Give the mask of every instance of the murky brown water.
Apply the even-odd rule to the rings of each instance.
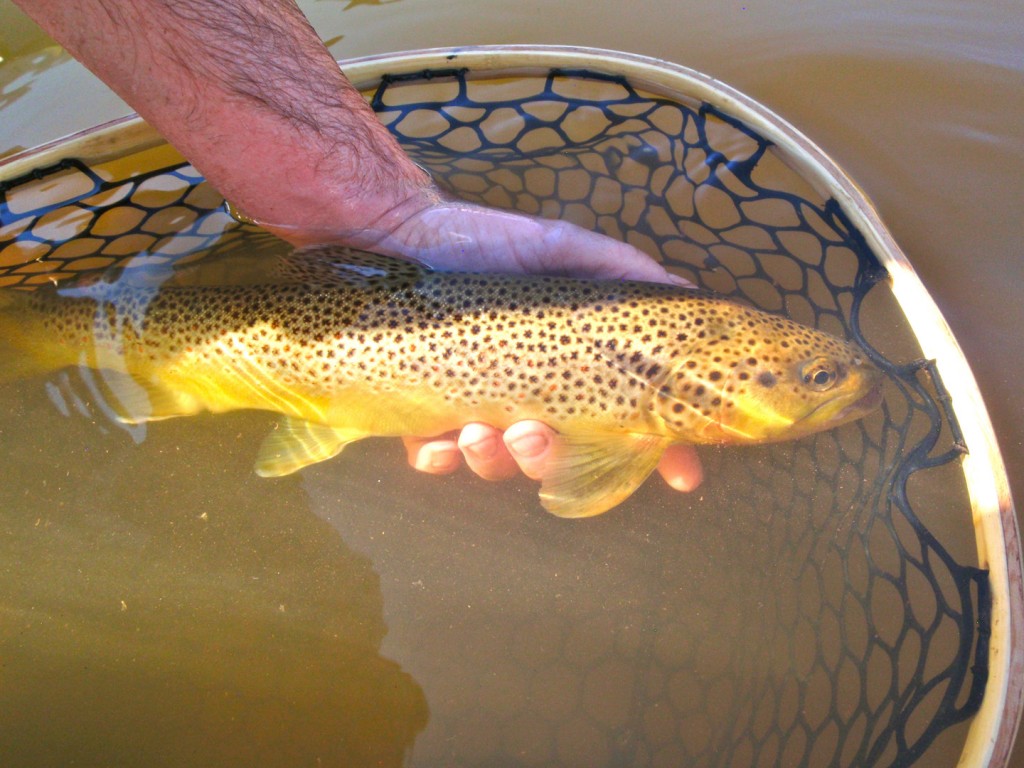
[[[251,450],[266,425],[246,416],[195,419],[151,430],[141,447],[102,419],[34,419],[53,410],[44,391],[26,386],[7,397],[2,420],[7,431],[29,421],[60,436],[21,434],[9,476],[26,479],[3,487],[7,534],[5,589],[18,609],[0,628],[6,647],[34,661],[9,667],[0,684],[19,693],[4,714],[5,751],[31,764],[149,764],[156,753],[177,765],[201,754],[203,764],[365,762],[364,754],[398,765],[406,752],[416,764],[537,764],[550,754],[591,764],[636,754],[620,706],[624,688],[641,689],[692,642],[710,642],[706,627],[729,628],[729,618],[695,596],[780,576],[758,539],[762,532],[740,513],[652,533],[650,519],[600,520],[583,535],[557,528],[522,502],[531,487],[473,485],[470,494],[489,494],[470,531],[457,515],[427,522],[418,498],[451,510],[465,504],[466,480],[400,476],[401,488],[383,480],[402,459],[392,447],[368,446],[330,471],[268,485],[251,477]],[[949,319],[977,374],[1019,490],[1024,438],[1020,384],[1024,369],[1017,287],[1022,284],[1020,203],[1024,170],[1024,14],[1013,3],[786,7],[749,3],[703,8],[602,4],[579,16],[569,6],[546,9],[543,18],[514,4],[404,3],[307,3],[308,13],[339,58],[387,50],[467,43],[540,42],[598,45],[660,56],[715,75],[773,107],[825,148],[867,190]],[[0,4],[0,155],[108,119],[122,110],[5,4]],[[635,657],[659,586],[691,585],[688,622],[665,622],[666,639],[644,674],[621,661]],[[672,679],[665,699],[687,714],[686,691],[723,679],[732,658],[703,647],[703,680]],[[710,721],[740,694],[723,686],[702,717],[685,717],[687,743],[698,749],[717,733]],[[645,563],[644,540],[656,534],[691,537],[677,564]],[[764,610],[768,592],[756,588],[742,602],[747,611]],[[141,740],[133,729],[144,722],[167,722],[166,728]],[[669,730],[654,710],[648,716],[647,739]],[[700,518],[709,506],[686,501],[680,513]],[[98,454],[111,472],[98,478],[89,470]],[[476,552],[451,568],[451,550]],[[509,615],[517,618],[514,634],[501,631]]]

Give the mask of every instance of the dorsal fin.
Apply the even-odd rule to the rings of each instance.
[[[196,262],[187,266],[175,269],[169,284],[177,287],[313,283],[364,289],[378,287],[392,289],[415,285],[430,268],[418,262],[381,255],[337,245],[320,245],[298,249],[286,254],[258,254],[234,253]]]
[[[322,245],[299,249],[281,258],[280,277],[286,282],[329,282],[335,284],[341,283],[362,289],[384,288],[393,289],[410,286],[419,281],[430,268],[418,262],[377,254],[337,245]]]

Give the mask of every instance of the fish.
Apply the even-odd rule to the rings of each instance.
[[[75,365],[105,371],[118,419],[135,424],[200,413],[255,409],[275,412],[281,419],[259,449],[254,470],[262,477],[280,477],[338,455],[349,443],[371,436],[435,436],[478,421],[503,429],[524,418],[544,421],[556,431],[553,459],[541,479],[540,502],[547,511],[565,518],[591,517],[611,509],[629,497],[651,473],[670,444],[750,445],[804,437],[866,416],[880,405],[882,374],[860,347],[837,337],[709,292],[668,284],[549,276],[435,271],[420,263],[336,246],[318,246],[272,259],[273,270],[235,282],[94,280],[36,290],[0,292],[0,340],[21,362],[22,371],[44,372]]]

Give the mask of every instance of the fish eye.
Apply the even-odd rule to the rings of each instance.
[[[825,391],[832,387],[838,380],[838,370],[836,365],[830,360],[818,358],[807,364],[802,371],[802,379],[805,384],[818,391]]]

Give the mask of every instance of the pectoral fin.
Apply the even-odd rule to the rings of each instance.
[[[560,517],[575,518],[598,515],[612,508],[630,496],[655,468],[669,443],[666,438],[647,434],[589,434],[585,435],[559,435],[554,457],[542,481],[540,500],[546,510]]]
[[[263,477],[276,477],[290,474],[308,465],[320,462],[336,456],[349,443],[366,436],[365,433],[341,429],[285,417],[282,423],[262,443],[255,466],[256,473]]]

